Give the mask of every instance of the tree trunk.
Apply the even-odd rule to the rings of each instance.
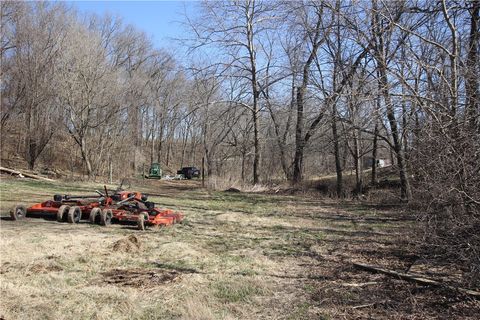
[[[205,158],[207,166],[207,178],[209,178],[213,175],[214,169],[214,162],[209,151],[207,149],[205,152]]]
[[[31,133],[32,129],[32,107],[30,106],[26,112],[25,115],[26,116],[25,121],[26,130],[25,131],[25,157],[27,161],[30,170],[33,170],[34,168],[35,163],[36,159],[36,144],[34,138],[33,138]]]
[[[157,117],[154,117],[151,128],[150,133],[151,131],[151,141],[150,160],[150,165],[154,162],[155,152],[155,124],[157,121]]]
[[[471,127],[475,128],[476,124],[480,130],[480,126],[480,102],[480,98],[478,92],[479,88],[478,55],[478,44],[480,40],[480,33],[479,29],[480,21],[480,0],[471,1],[472,6],[471,13],[471,20],[467,61],[467,72],[465,81],[466,97],[467,101],[466,106],[466,121]]]
[[[403,101],[402,102],[402,122],[403,142],[403,147],[406,161],[408,161],[409,157],[409,152],[408,154],[409,147],[408,140],[409,136],[407,130],[408,123],[407,116],[407,108],[406,103],[404,97],[402,97]],[[404,90],[403,86],[402,88],[402,92]]]
[[[186,153],[187,143],[188,139],[189,131],[188,129],[185,129],[185,131],[182,143],[182,150],[181,159],[181,163],[180,167],[182,167],[184,166],[184,162]]]
[[[168,138],[167,147],[166,162],[166,166],[168,167],[170,162],[170,158],[171,146],[172,142],[170,138]]]
[[[383,97],[385,102],[387,119],[389,123],[393,140],[393,144],[398,166],[401,186],[401,200],[408,201],[411,197],[411,192],[407,169],[407,165],[397,121],[395,117],[395,113],[393,104],[389,90],[389,84],[387,76],[387,62],[384,44],[383,35],[380,31],[380,20],[379,20],[378,12],[374,14],[374,27],[377,38],[376,49],[374,54],[377,64],[379,76],[379,83]],[[376,3],[374,0],[373,4],[376,9]]]
[[[303,134],[304,120],[304,114],[303,116],[304,109],[304,105],[303,100],[305,88],[302,86],[297,89],[297,120],[296,125],[295,146],[295,153],[293,167],[293,174],[292,178],[295,185],[303,180],[303,163],[305,142]]]
[[[159,136],[158,137],[158,141],[157,158],[157,162],[160,163],[161,163],[162,154],[163,148],[164,127],[164,121],[162,116],[162,119],[159,124],[158,129]]]
[[[245,173],[246,157],[246,150],[242,150],[242,154],[241,169],[241,178],[243,184],[245,181]]]
[[[453,18],[448,15],[448,10],[446,0],[442,0],[442,12],[450,31],[452,46],[451,50],[448,52],[450,63],[450,116],[453,121],[451,122],[456,123],[456,117],[458,105],[458,72],[457,63],[459,50],[458,45],[457,32],[454,25],[451,20]]]
[[[377,164],[376,166],[377,160],[378,139],[378,121],[376,121],[374,130],[373,145],[372,154],[371,175],[371,186],[375,186],[377,182]]]
[[[249,56],[250,64],[251,84],[253,99],[252,113],[254,129],[254,151],[253,174],[253,184],[259,184],[259,174],[260,152],[259,130],[258,125],[259,125],[258,102],[260,91],[258,90],[257,75],[256,53],[254,45],[254,25],[255,3],[247,3],[245,15],[246,20],[247,38]]]
[[[254,131],[254,152],[253,173],[253,183],[254,185],[259,183],[259,174],[260,152],[260,143],[259,138],[258,119],[257,98],[254,98],[254,109],[253,113]],[[258,93],[255,94],[258,95]]]
[[[312,49],[308,58],[303,67],[302,84],[297,90],[297,99],[296,103],[297,107],[297,117],[295,143],[296,144],[293,168],[293,173],[292,180],[295,185],[303,180],[303,169],[304,151],[307,138],[303,135],[304,125],[304,100],[310,75],[310,67],[316,57],[318,48],[320,45],[320,30],[322,18],[321,12],[317,11],[317,20],[314,31],[315,33],[312,42]]]
[[[393,140],[394,149],[396,156],[397,164],[399,171],[401,186],[401,199],[407,201],[411,198],[411,192],[407,169],[405,154],[402,144],[401,138],[399,134],[398,126],[397,121],[395,117],[393,105],[389,91],[385,62],[382,56],[379,66],[381,77],[380,75],[380,80],[382,87],[382,92],[385,102],[387,110],[387,116],[389,123]]]
[[[81,139],[80,137],[81,146],[80,146],[82,158],[86,167],[87,171],[87,174],[89,178],[92,177],[93,173],[91,161],[90,161],[88,153],[86,146],[85,138],[83,136]]]
[[[30,170],[33,170],[34,168],[37,156],[36,157],[37,149],[37,145],[35,141],[30,137],[26,140],[28,140],[28,155],[27,157],[28,161],[28,166]]]
[[[189,151],[190,155],[191,162],[194,166],[196,163],[196,149],[197,143],[196,138],[193,134],[193,131],[191,135],[190,152]]]
[[[292,175],[289,168],[287,159],[286,150],[286,142],[290,127],[293,109],[294,109],[295,100],[295,96],[294,77],[292,77],[291,100],[290,107],[283,134],[280,129],[280,124],[276,116],[274,111],[271,107],[267,98],[267,105],[273,124],[275,133],[280,155],[280,160],[283,171],[286,179],[290,180]]]
[[[339,143],[339,138],[337,129],[336,117],[337,111],[336,104],[337,103],[333,102],[332,107],[332,113],[331,120],[332,130],[334,149],[335,164],[336,172],[336,189],[337,197],[341,198],[344,196],[343,177],[343,171],[341,161]]]
[[[150,159],[150,163],[151,165],[154,161],[155,147],[155,141],[152,136],[151,146]]]
[[[356,183],[355,194],[357,195],[361,195],[363,191],[363,176],[361,160],[361,152],[360,143],[361,139],[360,135],[360,131],[356,129],[354,129],[353,144],[354,142],[354,153],[355,169]]]
[[[133,142],[134,150],[133,155],[131,152],[130,164],[133,175],[135,175],[137,171],[137,154],[139,151],[140,145],[139,122],[139,114],[138,116],[139,111],[137,107],[132,105],[131,108],[131,131]]]

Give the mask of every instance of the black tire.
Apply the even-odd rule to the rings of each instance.
[[[70,223],[79,223],[82,215],[81,209],[77,206],[72,206],[68,212],[67,218],[67,222]]]
[[[16,221],[17,220],[21,220],[25,218],[27,213],[26,208],[24,205],[17,205],[10,211],[10,215],[12,219],[12,220]]]
[[[138,215],[137,225],[137,229],[141,231],[145,231],[145,215],[142,213]]]
[[[113,215],[112,210],[108,209],[105,209],[101,211],[100,216],[100,225],[104,226],[108,226],[112,223],[111,222]]]
[[[99,222],[101,213],[101,209],[99,208],[93,208],[90,213],[89,218],[89,222],[92,224],[96,224],[94,223]]]
[[[57,212],[57,220],[58,222],[62,222],[67,220],[67,216],[70,209],[70,206],[66,205],[61,205]]]

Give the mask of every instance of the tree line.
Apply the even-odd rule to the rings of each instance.
[[[374,0],[358,3],[339,1],[268,2],[256,1],[204,2],[199,5],[199,14],[185,18],[186,37],[177,43],[188,51],[185,62],[176,60],[173,53],[155,47],[145,33],[110,16],[81,16],[65,4],[42,2],[31,4],[16,2],[2,2],[2,133],[16,138],[18,151],[32,170],[45,149],[57,139],[71,139],[71,150],[76,148],[87,176],[102,174],[107,166],[117,166],[120,158],[127,162],[130,175],[138,173],[139,165],[158,161],[167,166],[196,162],[205,157],[209,174],[222,175],[233,171],[254,184],[274,178],[282,178],[298,183],[313,172],[337,171],[337,196],[345,195],[342,174],[347,168],[355,169],[358,189],[363,185],[362,157],[378,158],[379,150],[390,155],[398,171],[403,199],[411,199],[412,162],[421,148],[423,130],[431,124],[446,135],[478,126],[478,1],[442,1],[435,3],[420,1],[386,2]],[[374,182],[376,166],[372,166]]]

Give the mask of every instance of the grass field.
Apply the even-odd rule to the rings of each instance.
[[[174,181],[170,182],[155,181],[128,187],[151,194],[150,200],[185,213],[185,222],[172,227],[142,232],[126,225],[113,225],[107,228],[83,223],[72,225],[46,219],[30,218],[14,222],[6,218],[9,208],[18,203],[30,204],[49,198],[56,193],[89,193],[102,185],[87,183],[52,183],[6,178],[1,179],[0,209],[2,214],[0,240],[1,265],[0,270],[0,319],[364,319],[371,318],[427,319],[442,318],[475,319],[480,309],[478,301],[450,295],[439,289],[427,288],[388,277],[354,269],[351,263],[355,261],[379,265],[398,270],[405,270],[417,258],[408,251],[405,239],[415,226],[415,222],[400,211],[351,202],[339,203],[310,196],[300,196],[215,192],[204,190],[195,182]]]

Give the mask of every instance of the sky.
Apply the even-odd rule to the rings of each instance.
[[[128,24],[132,24],[152,37],[153,42],[157,48],[170,48],[175,46],[171,38],[180,38],[185,29],[177,22],[183,20],[185,9],[188,12],[193,12],[197,3],[193,1],[69,1],[82,13],[94,13],[101,15],[108,13],[122,17],[123,21]]]

